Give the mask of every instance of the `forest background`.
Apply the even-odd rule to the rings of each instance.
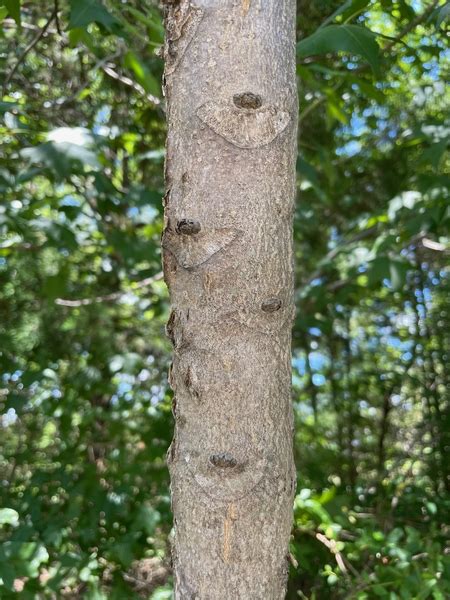
[[[165,115],[161,91],[163,27],[160,6],[148,0],[44,0],[37,2],[2,0],[0,4],[0,136],[0,597],[32,599],[170,599],[172,594],[170,566],[170,492],[165,456],[172,434],[171,393],[166,382],[171,350],[163,330],[168,314],[167,292],[160,273]],[[450,331],[449,88],[449,4],[441,1],[401,0],[298,1],[299,156],[297,163],[298,200],[295,213],[296,305],[293,346],[293,400],[296,423],[295,446],[298,480],[290,555],[289,599],[443,599],[450,597],[450,447],[449,372]]]

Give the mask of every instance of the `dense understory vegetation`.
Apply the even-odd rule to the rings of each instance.
[[[164,458],[172,430],[171,395],[166,380],[171,350],[163,332],[169,304],[160,272],[165,118],[161,90],[163,29],[160,8],[149,0],[46,0],[41,2],[4,0],[0,2],[1,139],[0,194],[0,598],[166,599],[171,597],[169,480]],[[449,5],[442,1],[402,0],[298,1],[299,142],[298,199],[295,220],[297,287],[293,353],[293,399],[297,426],[295,444],[298,480],[288,599],[444,599],[450,597],[450,482],[449,449],[450,255],[449,164],[448,20]]]

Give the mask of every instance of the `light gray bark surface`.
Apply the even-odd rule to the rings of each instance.
[[[292,225],[295,180],[297,109],[295,62],[295,0],[166,0],[165,90],[168,106],[168,131],[166,163],[165,229],[162,240],[165,278],[170,290],[172,310],[167,329],[175,348],[170,380],[174,393],[175,436],[168,454],[174,518],[174,549],[175,599],[186,600],[278,600],[284,598],[295,476],[292,453],[292,434],[290,341],[293,312]]]

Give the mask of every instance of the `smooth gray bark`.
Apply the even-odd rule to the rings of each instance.
[[[168,110],[166,169],[165,226],[162,242],[165,278],[170,290],[172,312],[166,329],[175,347],[170,379],[174,394],[175,435],[168,454],[174,518],[174,550],[175,598],[182,600],[279,600],[285,597],[288,544],[291,527],[295,473],[292,454],[291,363],[290,345],[293,310],[292,221],[295,184],[297,109],[295,58],[295,0],[166,0],[165,88]]]

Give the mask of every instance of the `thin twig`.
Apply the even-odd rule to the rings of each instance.
[[[52,13],[45,24],[39,32],[35,37],[24,50],[11,70],[7,76],[4,82],[3,87],[3,94],[7,93],[6,92],[7,86],[19,67],[23,62],[31,50],[35,47],[45,34],[50,25],[57,15],[54,9]]]
[[[55,100],[51,102],[50,106],[47,106],[46,111],[56,105],[59,108],[77,100],[79,94],[92,84],[92,81],[89,80],[84,83],[73,93],[69,96],[60,101],[60,99]],[[90,68],[90,72],[94,73],[104,65],[120,56],[122,52],[118,51],[113,54],[103,58],[99,60]]]
[[[72,177],[70,180],[71,185],[75,188],[76,192],[84,199],[91,210],[94,218],[97,222],[99,224],[99,228],[102,229],[104,228],[104,223],[102,219],[102,215],[99,213],[97,205],[95,200],[89,196],[88,191],[84,191]]]
[[[326,101],[328,97],[324,95],[318,98],[317,98],[306,107],[299,115],[299,124],[313,111]]]
[[[59,15],[58,14],[60,9],[59,8],[59,0],[54,0],[54,4],[55,20],[56,28],[59,35],[61,36],[63,35],[62,32],[59,19]]]
[[[325,27],[334,21],[334,19],[338,16],[345,10],[351,6],[352,2],[352,0],[348,0],[344,3],[345,4],[341,6],[328,17],[325,20],[319,27],[319,29]]]
[[[350,570],[354,576],[359,576],[359,574],[347,558],[338,550],[336,541],[329,538],[320,532],[316,532],[307,528],[300,528],[295,529],[299,532],[310,535],[326,546],[335,557],[338,565],[340,569],[345,576],[348,576],[348,570]]]
[[[315,538],[327,547],[330,551],[335,556],[336,562],[342,573],[346,576],[348,576],[348,571],[346,566],[342,555],[337,548],[337,544],[335,540],[329,539],[324,535],[320,533],[316,533]]]
[[[3,28],[11,29],[13,28],[17,30],[18,26],[15,20],[11,18],[5,18],[2,23]],[[36,26],[29,23],[22,22],[20,26],[22,30],[23,29],[33,31],[40,31],[40,28]],[[47,32],[54,34],[56,33],[56,29],[48,29]]]
[[[72,300],[57,298],[54,302],[59,305],[73,308],[95,304],[99,303],[115,301],[126,295],[135,291],[135,290],[147,287],[158,281],[162,280],[163,276],[163,272],[160,272],[155,275],[144,279],[134,284],[133,288],[127,290],[123,290],[105,295],[99,296],[92,298],[87,298]]]
[[[347,248],[352,244],[356,242],[361,241],[369,237],[373,234],[377,233],[379,229],[377,225],[374,225],[357,233],[347,240],[343,241],[334,248],[335,249],[330,250],[320,262],[320,267],[301,285],[305,286],[311,284],[316,279],[322,276],[324,264],[328,263],[334,259],[338,254]]]
[[[389,52],[395,44],[402,42],[402,38],[404,37],[414,29],[420,24],[427,19],[438,5],[440,0],[434,0],[430,6],[421,14],[411,21],[383,50],[385,52]]]
[[[112,65],[106,65],[101,67],[104,72],[110,77],[130,87],[143,96],[150,102],[158,106],[161,104],[161,100],[155,96],[148,93],[146,91],[139,83],[135,82],[129,78],[118,73],[112,68]]]

